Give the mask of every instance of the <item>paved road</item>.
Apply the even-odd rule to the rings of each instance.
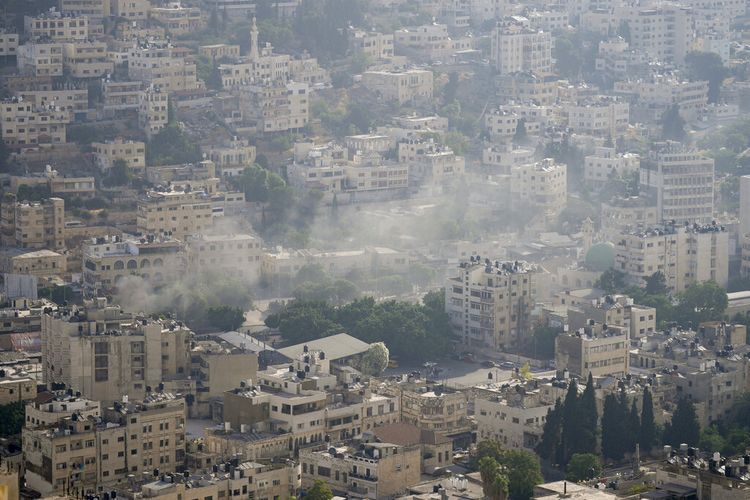
[[[503,381],[509,380],[513,374],[512,370],[493,368],[484,368],[478,363],[469,363],[462,361],[450,359],[438,362],[437,366],[442,369],[436,379],[460,386],[472,386],[483,383],[488,381],[488,374],[492,372],[492,381],[498,380]],[[385,375],[398,375],[418,371],[424,376],[426,371],[421,365],[402,365],[397,368],[385,370]],[[545,371],[541,372],[534,372],[534,377],[550,377],[554,375],[555,371]]]

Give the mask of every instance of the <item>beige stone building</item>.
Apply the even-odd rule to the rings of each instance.
[[[40,382],[31,376],[24,369],[24,365],[12,365],[0,367],[0,405],[5,405],[18,402],[34,400],[37,395],[37,384]]]
[[[90,417],[95,419],[102,417],[101,402],[83,398],[69,394],[63,391],[56,391],[52,399],[45,398],[28,403],[25,408],[25,420],[24,427],[27,429],[36,429],[49,427],[64,419],[69,418],[75,413],[84,420]]]
[[[64,69],[74,78],[100,78],[113,72],[115,66],[108,57],[107,52],[107,44],[104,42],[92,41],[81,41],[77,42],[70,42],[64,43],[63,62]]]
[[[147,43],[134,45],[127,54],[128,68],[128,77],[133,81],[140,81],[149,86],[158,87],[161,91],[169,93],[179,91],[200,89],[203,85],[197,78],[196,67],[195,63],[185,58],[179,50],[165,41],[151,41]]]
[[[19,35],[16,33],[9,33],[4,30],[0,30],[0,57],[4,58],[13,57],[17,55],[17,51],[19,44]]]
[[[394,35],[376,32],[369,32],[361,30],[353,29],[349,33],[349,47],[354,51],[372,59],[373,61],[391,59],[394,54]]]
[[[584,160],[584,182],[595,189],[601,189],[612,178],[616,176],[627,176],[632,175],[638,172],[640,165],[640,159],[639,155],[632,153],[617,153],[616,148],[604,147],[597,147],[593,154],[586,156]]]
[[[113,16],[123,18],[129,21],[145,21],[148,17],[151,8],[151,4],[149,0],[110,0],[111,14]]]
[[[262,247],[262,240],[250,234],[200,235],[187,238],[187,251],[189,266],[192,271],[198,271],[221,272],[239,275],[244,279],[252,281],[259,281],[261,276],[261,270],[264,253]]]
[[[57,170],[52,169],[48,164],[43,172],[29,176],[11,176],[10,183],[11,190],[17,192],[20,186],[24,185],[29,186],[46,186],[53,197],[75,197],[83,199],[93,198],[96,194],[95,177],[69,177],[61,176]]]
[[[203,45],[199,47],[199,55],[207,57],[213,60],[217,60],[226,58],[231,59],[237,59],[240,55],[240,46],[232,44],[214,44],[212,45]]]
[[[118,402],[103,411],[102,419],[73,413],[69,418],[66,411],[43,418],[50,421],[53,415],[59,417],[54,423],[44,426],[25,427],[23,433],[25,463],[29,485],[44,494],[61,493],[70,486],[88,490],[100,486],[114,486],[127,483],[128,475],[150,472],[156,468],[164,472],[173,472],[181,467],[185,451],[185,401],[168,394],[156,393],[137,403]]]
[[[450,317],[454,331],[463,339],[464,348],[489,349],[501,351],[518,348],[526,335],[531,331],[531,310],[534,306],[536,291],[536,268],[525,262],[500,262],[471,257],[471,261],[459,263],[458,276],[449,278],[446,282],[446,311]]]
[[[183,242],[169,238],[148,236],[141,238],[121,238],[117,236],[93,239],[95,240],[81,244],[83,281],[84,288],[91,296],[115,290],[120,282],[128,276],[138,276],[146,283],[156,286],[172,283],[179,280],[187,269],[187,253]]]
[[[89,21],[88,17],[72,15],[63,15],[58,11],[49,11],[36,16],[24,16],[24,33],[26,38],[33,41],[46,40],[50,40],[58,42],[65,41],[86,41],[89,37],[89,31],[88,29]]]
[[[56,42],[30,42],[19,46],[17,50],[17,65],[20,73],[24,75],[36,77],[58,77],[63,75],[63,44]]]
[[[116,160],[121,160],[125,161],[129,170],[135,174],[141,176],[145,175],[146,166],[145,157],[145,143],[141,141],[124,140],[123,138],[117,138],[113,140],[101,143],[95,142],[91,144],[98,166],[103,172],[107,172],[113,165]]]
[[[60,0],[60,9],[63,14],[70,14],[82,16],[87,16],[91,18],[101,19],[110,15],[110,7],[111,5],[109,0]]]
[[[254,164],[256,157],[256,150],[255,146],[249,144],[247,140],[234,137],[228,144],[212,146],[207,152],[208,157],[216,166],[220,168],[222,177],[229,177],[240,174],[243,169]]]
[[[168,109],[169,105],[169,98],[167,92],[163,92],[157,87],[150,87],[139,94],[138,115],[138,120],[139,128],[150,138],[157,134],[167,125],[168,121],[169,113]]]
[[[46,384],[62,383],[88,398],[105,401],[112,401],[126,395],[134,399],[143,399],[150,389],[154,389],[164,380],[186,378],[190,368],[189,343],[193,332],[173,321],[156,321],[126,313],[118,307],[106,306],[106,299],[101,298],[86,304],[85,308],[63,309],[44,315],[42,321],[42,351]]]
[[[714,198],[714,160],[680,143],[670,141],[655,144],[641,163],[640,176],[640,190],[657,208],[660,221],[674,221],[679,224],[688,223],[709,224],[713,221]]]
[[[182,35],[201,30],[205,27],[205,21],[199,8],[193,7],[181,6],[178,2],[164,7],[152,7],[149,13],[150,17],[164,25],[168,32],[174,35]]]
[[[29,203],[25,202],[18,202],[15,195],[6,192],[0,204],[0,243],[5,246],[16,247],[27,249],[49,249],[59,251],[65,249],[64,216],[64,200],[57,198],[51,198],[42,202]]]
[[[118,116],[126,113],[133,112],[138,113],[141,95],[142,82],[138,81],[118,81],[104,80],[102,83],[102,88],[103,110],[107,116]]]
[[[213,226],[213,217],[210,198],[201,191],[176,191],[164,192],[150,191],[138,202],[137,217],[137,228],[141,234],[169,235],[175,238],[184,240],[187,235],[195,235],[207,232]]]
[[[77,117],[83,115],[89,110],[88,97],[88,90],[85,88],[69,88],[65,89],[32,89],[17,91],[15,96],[23,98],[24,101],[28,101],[34,107],[45,107],[53,106],[69,112],[71,122]]]
[[[567,166],[556,162],[550,157],[535,163],[510,166],[511,184],[511,200],[516,203],[530,206],[542,211],[546,214],[555,215],[561,213],[567,204]]]
[[[597,323],[574,332],[558,335],[555,341],[555,354],[556,366],[558,370],[567,370],[570,374],[586,379],[590,373],[595,377],[608,375],[617,376],[623,376],[628,373],[629,361],[629,332],[623,327],[604,325]]]
[[[460,180],[465,175],[465,161],[463,157],[458,155],[449,147],[434,142],[430,140],[409,140],[400,142],[398,148],[399,162],[408,164],[409,174],[409,186],[414,190],[421,188],[430,191],[439,191],[444,188],[448,188]]]
[[[62,144],[66,142],[66,126],[70,121],[70,116],[68,112],[55,106],[35,106],[31,103],[18,98],[11,98],[0,101],[0,131],[2,135],[2,140],[12,149],[23,149],[52,144]]]
[[[5,249],[0,252],[0,273],[31,275],[41,278],[60,277],[66,273],[67,258],[61,254],[47,249],[25,251],[20,249]]]
[[[288,82],[290,83],[272,83],[268,85],[252,85],[244,87],[239,91],[240,105],[244,121],[253,126],[260,132],[268,133],[277,132],[295,131],[303,128],[307,125],[309,118],[309,86],[304,83]]]
[[[627,130],[629,122],[629,104],[625,101],[606,96],[597,96],[597,97],[584,100],[567,106],[566,110],[569,128],[576,133],[612,138],[616,138]]]
[[[429,474],[441,468],[450,466],[453,462],[453,439],[438,432],[421,429],[415,425],[403,423],[380,425],[371,432],[379,442],[395,444],[407,448],[418,444],[421,449],[421,468],[423,473]]]
[[[302,488],[310,488],[316,480],[322,480],[338,495],[353,495],[358,498],[386,498],[406,492],[407,488],[420,482],[421,476],[420,456],[421,452],[419,444],[404,447],[388,443],[364,443],[360,449],[355,450],[345,446],[331,447],[336,451],[332,454],[328,447],[314,448],[305,448],[300,451],[300,460],[302,468]]]
[[[506,24],[495,28],[491,35],[491,62],[501,75],[530,71],[537,72],[546,72],[551,70],[552,64],[551,52],[552,48],[551,33],[533,30],[518,24]]]
[[[648,229],[641,229],[621,234],[615,242],[615,269],[623,272],[630,283],[645,286],[645,279],[657,272],[662,272],[671,291],[677,293],[682,291],[692,284],[712,280],[724,287],[728,280],[728,233],[719,225],[697,226],[681,226],[663,225]]]
[[[395,101],[402,105],[408,102],[429,102],[433,96],[433,76],[431,71],[416,69],[409,69],[402,71],[367,71],[362,74],[362,85],[386,101]]]

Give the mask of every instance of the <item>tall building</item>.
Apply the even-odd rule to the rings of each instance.
[[[682,64],[691,47],[694,32],[692,26],[692,12],[690,8],[677,4],[665,3],[657,6],[644,8],[636,4],[624,13],[624,20],[629,28],[631,48],[644,52],[649,58],[676,64]]]
[[[646,158],[642,158],[640,172],[640,188],[656,207],[661,221],[673,221],[678,224],[689,223],[708,224],[713,220],[714,198],[714,160],[678,142],[668,141],[655,144]]]
[[[42,349],[44,378],[47,385],[60,384],[79,392],[86,398],[104,401],[112,401],[124,395],[137,399],[143,398],[163,381],[187,377],[190,369],[190,340],[193,333],[176,321],[153,320],[127,313],[117,306],[108,306],[105,298],[99,298],[82,308],[64,308],[44,315],[42,319]]]
[[[615,376],[624,376],[628,373],[629,363],[629,333],[626,328],[618,326],[597,323],[592,320],[593,325],[589,325],[574,332],[558,335],[555,340],[555,354],[556,366],[558,370],[566,370],[572,375],[578,376],[582,379],[586,379],[590,373],[595,377],[610,375]]]
[[[0,101],[0,134],[3,142],[12,149],[22,150],[28,148],[37,148],[43,145],[52,145],[66,143],[66,127],[71,118],[69,111],[52,105],[35,105],[21,98],[14,97]]]
[[[525,335],[529,333],[532,327],[530,318],[536,294],[536,267],[522,261],[508,262],[493,261],[476,256],[458,266],[458,276],[450,278],[446,281],[446,311],[450,317],[455,333],[460,336],[465,348],[489,349],[499,351],[518,349]]]
[[[615,269],[625,273],[628,282],[638,286],[645,286],[647,278],[657,272],[664,273],[667,286],[674,292],[681,292],[692,284],[712,280],[724,287],[728,280],[728,234],[723,227],[714,224],[702,226],[677,226],[668,224],[651,228],[622,233],[615,241]]]
[[[33,249],[63,250],[65,246],[64,213],[64,200],[60,198],[52,198],[39,202],[19,202],[14,194],[6,193],[0,203],[0,244],[6,246]]]
[[[150,138],[157,134],[167,125],[169,117],[169,100],[167,92],[162,92],[159,87],[152,86],[139,93],[138,116],[138,124],[142,131]]]
[[[567,203],[567,165],[554,162],[553,158],[547,158],[538,162],[511,166],[510,170],[511,180],[511,198],[513,202],[527,205],[538,209],[548,214],[553,215],[559,214],[565,207]]]
[[[740,237],[750,233],[750,175],[745,175],[740,177],[740,210],[739,214],[740,224]]]
[[[213,224],[213,216],[210,197],[202,191],[148,191],[144,197],[138,201],[137,216],[137,229],[141,234],[166,235],[179,239],[184,240],[187,235],[193,235],[206,232]]]
[[[533,30],[518,24],[507,24],[503,26],[499,26],[492,31],[491,38],[491,60],[495,67],[501,75],[527,71],[546,72],[552,68],[552,41],[550,32]]]

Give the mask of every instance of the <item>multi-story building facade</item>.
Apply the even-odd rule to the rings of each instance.
[[[96,160],[98,166],[104,172],[108,172],[112,167],[115,161],[120,160],[124,161],[131,172],[136,175],[141,176],[145,175],[146,164],[145,159],[145,143],[141,141],[126,140],[120,137],[110,141],[100,142],[95,142],[91,144]]]
[[[138,120],[139,128],[150,138],[162,130],[167,125],[169,117],[169,98],[167,92],[162,92],[160,88],[151,86],[139,93],[138,114]]]
[[[25,250],[13,248],[0,251],[0,272],[4,273],[35,276],[41,278],[62,277],[66,272],[67,258],[60,253],[45,249],[39,250]]]
[[[630,47],[643,52],[651,59],[677,64],[682,64],[691,47],[693,35],[692,24],[692,13],[690,8],[676,4],[665,4],[656,6],[644,8],[638,5],[626,8],[622,15],[629,28],[630,38]]]
[[[60,198],[50,198],[41,202],[18,202],[15,195],[7,192],[0,203],[0,243],[4,246],[16,247],[30,249],[39,249],[64,250],[65,246],[64,217],[64,200]]]
[[[30,42],[19,46],[17,50],[17,66],[21,74],[38,78],[45,77],[59,77],[63,75],[63,44],[56,42],[47,41],[43,42]]]
[[[9,57],[14,57],[17,55],[17,51],[19,44],[19,35],[16,33],[10,33],[0,28],[0,58],[6,59]]]
[[[146,282],[156,286],[171,283],[180,279],[187,268],[187,257],[184,243],[177,240],[162,237],[156,238],[149,236],[139,239],[124,239],[116,236],[97,238],[90,243],[85,243],[81,245],[83,280],[84,287],[89,295],[93,296],[113,290],[128,276],[137,276]]]
[[[716,225],[682,227],[669,225],[663,225],[648,229],[642,229],[621,234],[615,244],[615,269],[623,272],[630,283],[645,287],[646,279],[658,272],[663,273],[668,287],[675,293],[683,291],[692,284],[712,280],[724,287],[728,280],[728,234],[723,227]]]
[[[32,107],[54,107],[69,113],[71,122],[81,116],[85,116],[89,108],[88,97],[88,91],[85,87],[79,88],[70,88],[52,89],[48,90],[44,89],[35,89],[21,90],[16,92],[16,96],[21,98],[25,101],[31,103]]]
[[[156,321],[126,313],[118,307],[107,306],[106,299],[100,298],[89,303],[82,309],[62,309],[42,316],[42,353],[44,361],[44,377],[47,384],[64,384],[87,398],[104,401],[113,401],[124,395],[136,399],[142,399],[163,381],[187,377],[190,367],[190,342],[192,332],[174,321]]]
[[[89,37],[89,29],[88,31],[89,20],[87,16],[65,15],[58,11],[49,11],[36,16],[24,16],[24,33],[26,38],[32,41],[50,40],[58,42],[65,41],[86,41]]]
[[[169,4],[164,7],[152,7],[149,13],[150,17],[162,23],[169,33],[173,35],[182,35],[201,30],[205,27],[205,20],[202,15],[200,8],[184,6],[178,3]]]
[[[63,44],[63,62],[64,70],[70,74],[73,78],[100,78],[113,72],[114,68],[114,64],[109,58],[107,52],[107,44],[104,42],[92,41],[80,41],[76,42],[68,42]]]
[[[164,92],[170,92],[189,90],[195,90],[201,87],[201,82],[197,79],[196,66],[194,62],[183,57],[182,53],[166,41],[151,41],[147,43],[137,44],[131,48],[127,55],[128,69],[128,77],[134,81],[140,81],[147,85],[157,87]]]
[[[352,29],[349,33],[349,46],[352,51],[368,57],[374,61],[391,59],[394,54],[394,35],[375,32],[368,32],[361,30]]]
[[[640,159],[639,155],[632,153],[617,153],[616,149],[612,147],[597,147],[593,154],[586,156],[584,160],[584,179],[585,183],[595,189],[601,189],[611,179],[617,176],[626,177],[634,174],[639,171],[640,163]]]
[[[567,165],[556,163],[551,157],[541,161],[534,163],[510,166],[510,176],[511,198],[513,202],[528,205],[543,210],[545,214],[555,215],[560,213],[565,207],[567,203]]]
[[[629,361],[629,331],[622,327],[597,323],[592,320],[591,324],[574,332],[557,335],[555,342],[555,357],[557,369],[561,371],[567,370],[571,374],[586,379],[590,373],[595,377],[608,375],[615,376],[624,376],[628,373]]]
[[[53,105],[34,106],[31,102],[25,101],[21,98],[14,97],[0,101],[0,130],[3,142],[12,149],[25,149],[48,145],[62,144],[66,142],[66,135],[67,125],[70,121],[70,113]]]
[[[516,24],[505,24],[494,29],[491,35],[491,62],[502,76],[513,73],[531,71],[538,72],[548,72],[552,66],[552,41],[550,33],[535,30]]]
[[[362,76],[362,85],[387,101],[395,101],[401,104],[413,101],[428,102],[433,96],[433,76],[431,71],[415,69],[400,71],[366,71]]]
[[[148,18],[151,7],[149,0],[110,0],[111,15],[125,19],[129,21],[144,21]]]
[[[137,217],[137,230],[143,234],[168,235],[178,239],[184,240],[187,235],[194,235],[206,232],[213,224],[213,216],[210,197],[201,191],[172,191],[166,192],[150,191],[138,202]]]
[[[531,321],[530,317],[536,294],[536,269],[525,262],[506,262],[483,260],[479,256],[459,265],[457,277],[449,278],[446,282],[446,311],[450,317],[455,332],[463,341],[464,346],[468,348],[488,349],[500,351],[519,348],[524,336],[531,331]]]
[[[713,220],[714,198],[714,160],[680,143],[670,141],[656,144],[649,151],[648,156],[642,159],[640,171],[640,189],[656,206],[661,221],[673,221],[679,224],[688,223],[709,224]]]
[[[260,281],[263,257],[262,240],[250,234],[236,234],[208,235],[203,234],[187,237],[187,246],[188,264],[191,271],[199,271],[231,273],[235,276],[241,275],[243,279],[255,282]]]
[[[113,81],[106,79],[102,81],[102,90],[103,110],[106,116],[118,116],[128,113],[138,113],[142,88],[142,82],[138,81]]]
[[[584,101],[566,106],[568,125],[573,132],[604,137],[616,138],[628,129],[629,117],[629,103],[614,98],[598,96],[598,98]]]

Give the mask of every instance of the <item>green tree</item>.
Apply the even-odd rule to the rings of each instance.
[[[718,102],[720,98],[721,86],[725,78],[729,76],[730,72],[724,65],[719,55],[713,52],[698,52],[694,51],[687,54],[685,61],[687,71],[691,78],[698,80],[704,80],[708,81],[709,88],[708,93],[708,103],[714,103]]]
[[[543,482],[539,460],[535,454],[526,450],[509,450],[504,451],[499,462],[505,469],[509,483],[509,495],[511,500],[529,500],[533,495],[533,490],[535,486]]]
[[[640,448],[643,453],[648,454],[655,444],[656,438],[656,431],[653,408],[653,402],[651,392],[649,388],[645,386],[643,393],[642,405],[640,421],[641,425],[640,426],[639,438]]]
[[[383,342],[378,342],[373,344],[372,344],[362,357],[361,366],[361,370],[365,375],[376,376],[381,375],[388,365],[389,359],[389,353],[388,349]]]
[[[449,78],[446,84],[443,88],[443,103],[452,103],[456,99],[459,83],[459,76],[457,72],[453,71],[449,73]]]
[[[509,485],[508,480],[497,461],[493,457],[485,456],[479,462],[479,469],[485,497],[492,500],[503,500],[507,498]]]
[[[31,185],[23,184],[18,186],[17,193],[16,193],[18,201],[24,201],[35,202],[45,200],[51,197],[51,192],[48,184]]]
[[[562,333],[562,329],[555,327],[536,325],[530,338],[523,346],[524,354],[537,359],[552,359],[555,355],[555,340],[560,333]]]
[[[0,406],[0,436],[6,438],[20,434],[24,425],[25,417],[25,401],[19,401]]]
[[[666,276],[660,271],[658,271],[646,278],[646,286],[645,290],[647,294],[652,295],[662,295],[668,293],[669,289],[666,283]]]
[[[131,178],[129,169],[126,161],[118,158],[113,163],[108,175],[105,179],[105,184],[108,186],[122,186],[128,184]]]
[[[640,430],[641,426],[639,412],[635,401],[633,399],[626,423],[626,449],[630,451],[634,451],[635,445],[639,440]]]
[[[608,394],[605,398],[601,425],[602,433],[601,447],[604,457],[615,460],[621,460],[626,450],[625,442],[625,438],[627,415],[627,407],[623,407],[618,397],[613,394]]]
[[[626,285],[625,282],[625,274],[620,271],[613,269],[608,269],[601,274],[599,278],[595,283],[595,286],[603,290],[608,293],[615,293],[624,289]]]
[[[691,321],[693,327],[697,327],[701,322],[721,320],[728,305],[728,301],[726,290],[713,281],[706,281],[708,282],[694,284],[688,287],[685,291],[678,295],[679,304],[678,309],[684,325]]]
[[[146,145],[146,158],[147,164],[151,166],[193,163],[201,161],[202,155],[200,147],[195,141],[191,141],[176,124],[170,124],[153,137]]]
[[[577,482],[590,480],[599,477],[602,472],[602,465],[598,456],[593,453],[577,453],[572,456],[570,461],[567,466],[566,471],[566,479],[570,481]]]
[[[543,428],[542,436],[537,446],[536,450],[540,457],[553,463],[559,464],[562,460],[558,459],[558,451],[561,447],[561,438],[563,409],[561,401],[558,397],[554,407],[548,410]]]
[[[524,117],[518,120],[516,128],[513,139],[514,143],[520,144],[524,143],[527,139],[526,121]]]
[[[597,412],[594,383],[592,374],[589,373],[587,383],[578,403],[578,409],[580,433],[577,442],[576,451],[579,453],[596,453],[597,447],[598,414]]]
[[[206,317],[208,324],[222,331],[235,331],[244,323],[245,319],[243,310],[241,308],[222,305],[223,306],[211,307],[207,309]]]
[[[676,445],[682,443],[686,443],[692,446],[697,445],[700,439],[700,427],[694,405],[686,398],[682,397],[678,402],[670,423],[665,425],[664,438],[664,443]]]
[[[662,133],[662,137],[665,139],[677,141],[682,141],[686,138],[685,125],[685,120],[681,117],[678,104],[674,104],[665,110],[661,117]]]
[[[581,432],[581,423],[579,411],[579,407],[578,388],[576,380],[572,379],[569,385],[563,404],[562,431],[563,463],[566,463],[577,450],[578,442]]]
[[[314,485],[305,493],[304,498],[308,500],[331,500],[334,496],[329,486],[323,481],[319,480],[315,480]]]

